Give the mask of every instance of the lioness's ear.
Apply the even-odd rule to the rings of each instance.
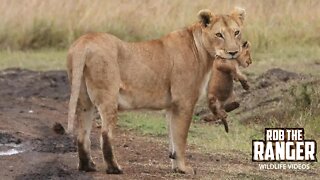
[[[244,42],[242,47],[245,49],[247,49],[251,47],[251,46],[250,42],[246,41]]]
[[[240,20],[242,24],[245,18],[245,14],[246,15],[245,9],[239,7],[235,7],[231,14],[233,17],[240,19]]]
[[[204,27],[207,27],[212,21],[213,14],[210,10],[206,9],[202,9],[204,10],[200,10],[198,14],[198,17],[201,23]]]

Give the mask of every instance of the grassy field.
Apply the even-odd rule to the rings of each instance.
[[[268,52],[258,52],[252,51],[252,57],[254,62],[251,67],[244,71],[254,75],[258,75],[268,69],[276,67],[284,68],[288,70],[320,76],[320,72],[318,66],[311,66],[314,64],[320,64],[320,47],[316,46],[312,46],[309,48],[302,47],[296,46],[298,47],[287,48],[281,51],[275,49]],[[32,50],[16,50],[12,51],[4,50],[0,50],[0,69],[4,69],[13,67],[17,67],[30,69],[35,70],[59,70],[66,69],[66,59],[67,49],[50,49]]]
[[[197,1],[167,0],[159,1],[151,0],[131,1],[127,0],[115,1],[97,1],[81,0],[59,1],[49,0],[45,1],[35,0],[26,1],[10,0],[0,0],[2,16],[0,23],[0,68],[17,67],[24,67],[37,70],[60,69],[65,69],[65,53],[68,46],[81,35],[87,32],[109,32],[126,41],[134,41],[158,38],[172,31],[189,25],[197,21],[197,14],[200,9],[208,8],[217,13],[229,13],[236,5],[246,9],[245,38],[252,42],[254,47],[253,52],[254,60],[260,63],[255,63],[255,71],[259,72],[259,66],[285,66],[294,70],[305,72],[307,67],[297,68],[296,63],[302,61],[306,63],[318,62],[320,55],[320,41],[318,17],[320,16],[320,2],[316,0],[276,0],[264,1],[246,0],[235,1],[201,0]],[[311,74],[320,72],[312,70]]]
[[[2,14],[0,25],[0,47],[3,49],[38,49],[52,47],[60,49],[65,48],[78,37],[82,34],[93,31],[109,32],[125,40],[131,41],[151,39],[159,37],[169,32],[191,24],[197,21],[197,14],[200,9],[210,8],[214,13],[229,13],[235,5],[245,8],[247,12],[245,37],[252,42],[257,51],[267,52],[271,49],[277,48],[280,52],[287,48],[298,46],[307,48],[315,45],[320,46],[320,40],[319,31],[320,25],[318,22],[320,2],[316,0],[270,0],[266,1],[246,0],[231,1],[209,0],[190,1],[174,0],[164,0],[160,1],[152,0],[128,1],[130,0],[113,1],[109,0],[105,1],[76,0],[64,1],[46,0],[48,1],[32,0],[28,1],[10,0],[0,0],[1,5],[0,10]]]
[[[249,129],[245,126],[241,124],[236,120],[234,122],[232,130],[227,134],[224,129],[222,125],[217,126],[213,125],[209,125],[201,123],[197,123],[195,118],[190,130],[188,140],[190,144],[196,145],[196,147],[206,152],[221,151],[221,152],[225,151],[236,150],[248,153],[251,149],[251,144],[252,138],[256,139],[263,138],[264,128],[257,126]],[[149,135],[163,138],[167,138],[168,134],[167,125],[164,115],[160,113],[150,113],[131,112],[127,113],[121,113],[119,120],[119,126],[136,131],[144,135]]]
[[[35,0],[26,1],[12,0],[0,0],[1,19],[0,24],[0,69],[16,67],[40,70],[65,69],[65,59],[67,48],[76,38],[85,33],[95,31],[111,33],[126,41],[134,41],[158,38],[172,31],[189,25],[197,21],[197,12],[201,9],[210,9],[216,13],[229,13],[235,5],[245,8],[247,12],[247,16],[245,24],[245,38],[252,42],[254,48],[252,49],[254,64],[245,71],[256,76],[270,68],[279,67],[285,69],[313,75],[320,77],[319,67],[312,64],[320,64],[320,25],[319,21],[320,13],[320,1],[314,0],[270,0],[266,1],[258,0],[225,1],[217,0],[201,0],[197,1],[165,0],[160,1],[152,0],[131,1],[127,0],[115,1],[101,1],[79,0],[60,1],[50,0],[45,1]],[[209,126],[199,123],[193,124],[188,141],[198,146],[204,151],[226,151],[239,150],[249,154],[251,150],[251,140],[263,138],[264,125],[256,124],[249,127],[237,121],[237,117],[232,115],[234,119],[232,126],[236,127],[229,134],[225,133],[222,126]],[[166,123],[162,114],[154,113],[125,113],[120,115],[120,125],[143,134],[162,137],[166,135]],[[319,126],[320,118],[318,111],[320,105],[316,104],[310,115],[310,109],[303,109],[287,116],[289,124],[295,121],[292,126],[302,123],[310,130],[308,137],[316,138],[320,142]],[[318,99],[314,102],[319,102],[319,90],[313,93]]]
[[[285,119],[269,119],[269,117],[265,117],[265,121],[269,121],[271,123],[251,124],[250,125],[241,123],[234,113],[229,114],[229,119],[231,119],[230,133],[226,133],[222,125],[209,125],[205,123],[199,123],[196,117],[193,121],[188,138],[188,142],[204,152],[221,152],[240,151],[244,153],[251,154],[252,148],[252,140],[264,139],[264,128],[274,128],[285,127],[290,128],[303,127],[305,130],[305,139],[313,139],[319,142],[320,140],[320,123],[319,125],[320,118],[319,111],[317,115],[312,113],[316,112],[311,110],[301,111],[298,110],[294,113],[288,114]],[[168,133],[166,121],[163,113],[155,113],[127,112],[125,113],[121,113],[119,117],[119,126],[128,130],[132,130],[139,133],[139,134],[161,138],[167,140]],[[320,157],[320,152],[318,151],[317,156]]]
[[[13,51],[0,51],[0,67],[1,69],[12,68],[25,68],[33,70],[43,71],[48,70],[57,70],[66,69],[66,50],[46,49],[41,49],[43,50]]]

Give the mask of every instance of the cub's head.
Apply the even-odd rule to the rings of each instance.
[[[251,42],[245,41],[242,46],[242,51],[238,57],[237,60],[240,66],[244,67],[248,67],[252,62],[250,51],[251,44],[249,43]]]
[[[243,22],[245,18],[245,9],[235,8],[230,14],[226,15],[216,15],[209,10],[201,10],[198,14],[201,26],[202,34],[201,36],[204,48],[206,49],[209,54],[213,57],[216,55],[226,59],[233,59],[237,58],[242,50],[241,45],[241,38],[242,32]]]

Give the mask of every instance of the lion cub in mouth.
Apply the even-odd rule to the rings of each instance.
[[[241,85],[245,90],[249,90],[249,86],[247,81],[247,77],[240,72],[239,67],[240,66],[245,68],[249,66],[252,62],[250,52],[250,43],[246,41],[243,43],[242,48],[243,49],[241,53],[237,59],[224,59],[220,57],[216,57],[213,63],[213,66],[211,78],[209,82],[208,89],[208,93],[209,107],[213,114],[219,119],[221,119],[224,125],[226,132],[228,132],[228,125],[226,120],[227,116],[227,112],[229,112],[239,107],[239,103],[235,101],[235,94],[233,88],[233,81],[240,81]]]

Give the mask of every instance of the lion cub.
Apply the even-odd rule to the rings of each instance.
[[[241,53],[237,59],[224,59],[220,57],[216,57],[213,63],[213,66],[211,78],[209,82],[208,89],[208,93],[209,107],[213,114],[219,119],[221,119],[224,125],[226,132],[228,132],[228,125],[226,120],[227,116],[227,112],[229,112],[239,107],[239,103],[235,101],[235,96],[233,88],[233,80],[239,81],[244,89],[247,90],[250,88],[247,82],[247,77],[240,72],[239,67],[240,66],[247,68],[252,62],[250,52],[250,43],[246,41],[243,43],[242,48],[243,49]]]

